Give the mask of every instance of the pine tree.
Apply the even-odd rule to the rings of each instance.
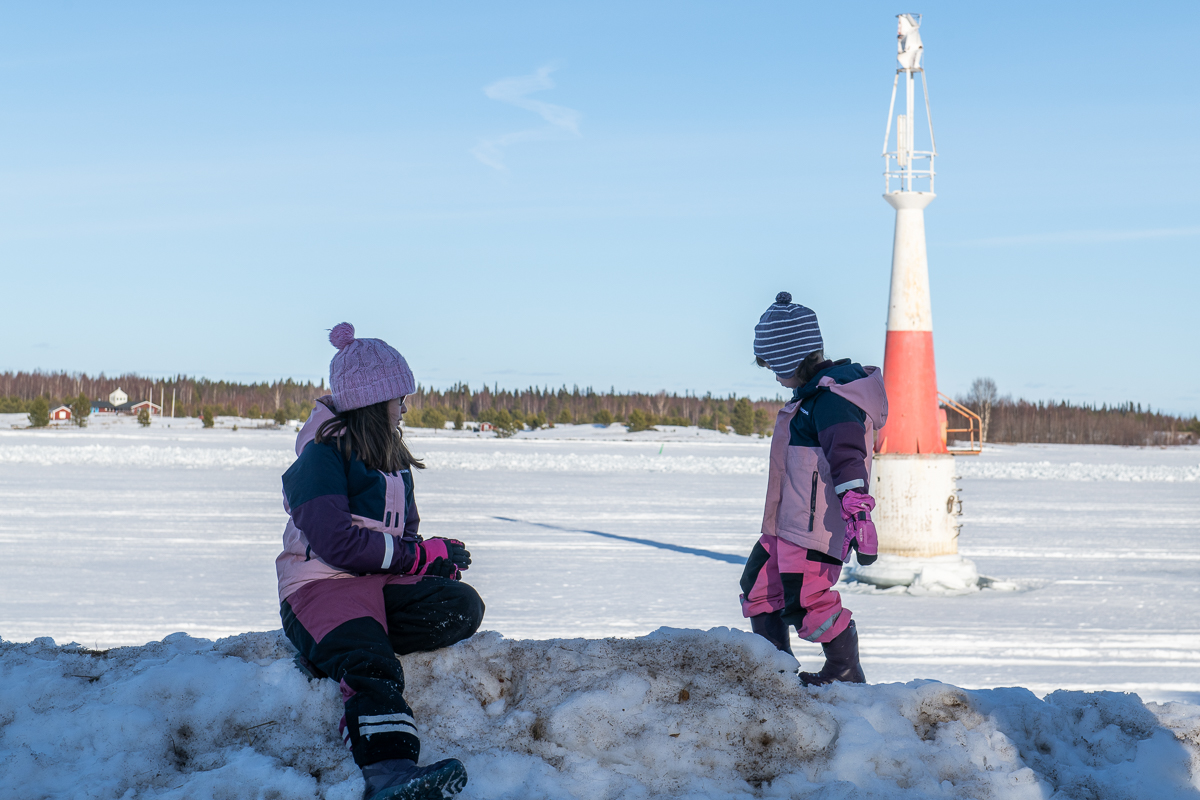
[[[43,397],[39,396],[30,403],[28,415],[30,426],[36,428],[41,428],[49,425],[49,408],[47,400]]]
[[[138,412],[137,419],[138,423],[143,427],[149,427],[151,423],[150,413],[148,408],[143,408]]]
[[[748,398],[741,398],[736,402],[731,420],[735,432],[740,435],[748,435],[752,433],[754,429],[754,409],[752,404]]]
[[[650,430],[656,430],[653,426],[653,417],[639,409],[635,409],[629,414],[628,429],[629,432],[636,432]]]
[[[211,408],[205,407],[202,413],[202,424],[204,428],[213,428],[215,423],[212,410]],[[281,412],[277,412],[277,417],[281,416]]]
[[[561,410],[556,421],[559,424],[572,424],[572,418],[569,409],[564,406]]]
[[[515,420],[511,414],[505,409],[487,409],[479,413],[479,421],[492,424],[498,437],[507,438],[517,431],[523,429],[523,425]]]
[[[79,396],[72,401],[71,410],[73,423],[79,427],[86,427],[91,410],[91,404],[85,393],[80,392]]]
[[[460,409],[454,412],[454,430],[463,430],[465,418],[463,413]]]

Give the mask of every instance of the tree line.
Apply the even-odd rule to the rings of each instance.
[[[999,395],[996,385],[989,377],[974,380],[969,392],[956,399],[981,417],[984,441],[999,443],[1053,443],[1139,446],[1192,444],[1200,440],[1200,420],[1194,415],[1190,418],[1157,412],[1132,401],[1110,405],[1077,404],[1069,401],[1031,401]],[[968,419],[952,409],[947,409],[948,428],[964,428],[968,426]]]
[[[447,420],[488,422],[502,431],[557,424],[611,424],[618,422],[629,425],[631,430],[645,430],[655,425],[695,426],[720,430],[730,429],[743,434],[768,433],[785,401],[782,397],[753,400],[747,397],[667,393],[597,391],[592,387],[532,387],[510,390],[494,386],[473,390],[466,384],[456,384],[445,391],[419,386],[406,402],[410,410],[406,417],[407,424],[428,427],[441,427]]]
[[[488,422],[502,432],[545,425],[571,423],[624,423],[639,431],[658,424],[687,425],[746,433],[767,433],[784,401],[782,397],[758,399],[687,394],[598,391],[591,387],[531,387],[513,390],[485,386],[477,390],[462,382],[442,391],[419,386],[407,399],[406,425],[440,427],[450,420]],[[318,397],[329,394],[323,379],[317,384],[287,380],[246,384],[185,376],[153,378],[130,373],[115,376],[38,372],[0,372],[0,413],[30,413],[33,404],[78,406],[80,396],[92,400],[105,399],[118,387],[134,401],[148,399],[163,405],[163,414],[175,416],[203,418],[208,425],[213,416],[234,416],[277,420],[306,419]]]
[[[468,422],[489,423],[503,434],[529,427],[573,423],[626,424],[632,430],[645,430],[657,425],[688,425],[762,435],[770,433],[784,397],[752,399],[730,395],[598,391],[591,387],[531,387],[513,390],[484,386],[476,390],[462,382],[444,390],[420,386],[408,399],[407,426],[440,427],[451,421],[460,427]],[[317,398],[329,393],[323,379],[317,384],[286,379],[248,384],[179,375],[160,379],[128,373],[116,376],[36,372],[0,372],[0,413],[30,413],[36,400],[38,416],[59,404],[82,408],[83,400],[104,399],[118,386],[133,400],[162,401],[164,415],[171,415],[173,395],[175,417],[202,417],[208,426],[215,415],[283,420],[306,420]],[[980,377],[958,401],[982,417],[984,441],[1134,445],[1186,444],[1200,441],[1200,420],[1151,411],[1134,402],[1097,405],[1019,400],[1000,395],[993,380]],[[949,428],[967,428],[967,420],[951,408],[947,409]]]
[[[59,405],[72,406],[81,394],[89,400],[105,400],[118,387],[133,401],[150,400],[163,406],[163,415],[171,415],[173,398],[176,417],[203,417],[206,410],[210,415],[261,418],[305,419],[312,408],[314,399],[327,393],[323,378],[320,384],[295,382],[290,378],[267,382],[246,384],[180,375],[162,378],[147,377],[131,373],[108,377],[102,373],[95,377],[82,373],[32,371],[0,373],[0,413],[29,413],[29,405],[37,398],[43,398],[51,409]]]

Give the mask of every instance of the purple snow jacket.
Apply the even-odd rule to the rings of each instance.
[[[276,560],[279,598],[281,602],[309,582],[333,578],[348,578],[366,574],[407,574],[417,557],[416,546],[422,539],[417,533],[419,522],[409,469],[390,474],[368,469],[355,455],[348,463],[331,443],[314,443],[316,432],[324,422],[334,417],[330,397],[321,398],[297,436],[295,447],[298,458],[283,476],[285,509],[290,516],[283,535],[283,550]]]
[[[840,560],[845,532],[839,495],[850,488],[869,491],[874,432],[884,425],[887,414],[887,403],[881,371],[877,367],[850,365],[860,377],[840,384],[834,377],[847,374],[842,361],[796,393],[796,397],[779,412],[772,439],[765,509],[761,533],[778,537],[798,546],[824,553]],[[805,432],[804,426],[792,423],[798,413],[805,414],[804,422],[818,413],[816,402],[834,408],[826,415],[835,418],[847,411],[858,412],[845,406],[844,400],[866,413],[864,421],[840,422],[820,431]],[[821,398],[823,392],[835,396]]]

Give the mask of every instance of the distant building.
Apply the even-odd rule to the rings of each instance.
[[[49,416],[52,421],[63,420],[72,420],[72,413],[70,408],[65,405],[60,405],[50,411]]]
[[[160,405],[154,403],[148,400],[136,402],[129,402],[116,406],[115,413],[122,414],[129,414],[136,415],[144,408],[148,410],[151,415],[161,415],[162,410]]]
[[[91,413],[96,414],[108,414],[137,415],[144,407],[152,416],[161,416],[163,407],[149,400],[133,402],[128,400],[128,395],[119,388],[109,394],[108,400],[92,400],[91,405]]]

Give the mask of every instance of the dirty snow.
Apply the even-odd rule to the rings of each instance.
[[[1041,700],[1025,689],[965,690],[932,681],[805,689],[794,678],[796,662],[749,633],[718,628],[707,632],[665,629],[637,639],[511,640],[486,632],[450,649],[404,657],[409,699],[420,725],[425,762],[453,755],[465,760],[471,779],[464,798],[708,798],[875,797],[902,798],[1193,797],[1200,758],[1200,708],[1184,704],[1144,705],[1134,695],[1058,691]],[[98,654],[44,642],[0,645],[0,787],[15,797],[178,798],[358,798],[362,783],[331,722],[340,716],[339,692],[332,681],[308,681],[291,665],[291,648],[278,632],[244,634],[214,643],[177,634],[159,643]]]

